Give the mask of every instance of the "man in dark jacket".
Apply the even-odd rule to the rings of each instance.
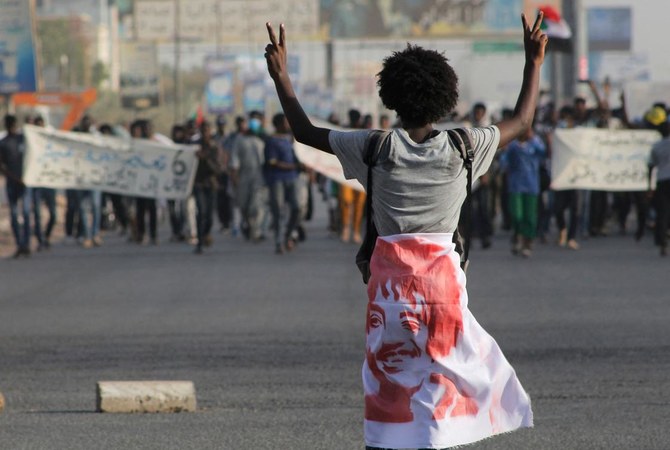
[[[0,142],[0,173],[6,177],[6,191],[10,207],[11,225],[17,247],[14,258],[22,256],[30,256],[29,242],[30,234],[30,208],[31,190],[25,186],[22,179],[24,159],[26,147],[24,136],[19,132],[16,115],[5,115],[4,123],[7,134]],[[18,222],[19,206],[24,220],[22,226]]]
[[[217,184],[217,177],[221,171],[219,160],[219,148],[216,141],[212,137],[210,124],[204,120],[200,126],[200,139],[198,143],[200,147],[197,154],[199,160],[194,182],[194,188],[193,190],[196,202],[197,240],[196,253],[201,254],[204,246],[210,246],[212,243],[211,232]]]

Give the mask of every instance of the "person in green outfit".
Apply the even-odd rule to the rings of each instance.
[[[529,258],[532,253],[532,245],[537,233],[538,223],[538,199],[540,192],[540,165],[546,156],[546,146],[540,137],[535,135],[531,127],[517,139],[511,142],[501,158],[501,167],[507,172],[508,180],[509,209],[511,214],[513,231],[513,243],[512,252]]]

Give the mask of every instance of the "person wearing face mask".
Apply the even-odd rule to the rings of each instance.
[[[266,138],[266,134],[263,126],[264,116],[260,111],[250,111],[249,116],[248,126],[250,131],[262,139]]]
[[[248,128],[240,133],[235,140],[231,150],[229,164],[231,180],[235,190],[235,198],[241,214],[241,232],[247,240],[258,241],[262,239],[261,225],[263,221],[264,211],[264,180],[263,176],[264,158],[264,142],[262,138],[263,132],[261,114],[255,111],[249,114]]]

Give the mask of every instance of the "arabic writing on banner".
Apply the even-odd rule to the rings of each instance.
[[[152,141],[136,139],[125,139],[114,137],[52,130],[26,125],[24,129],[28,147],[24,163],[23,179],[26,185],[62,189],[93,189],[132,196],[153,198],[182,199],[190,196],[197,166],[194,146],[160,144]]]
[[[575,129],[559,129],[554,132],[551,168],[552,179],[551,186],[553,190],[588,189],[610,191],[642,191],[648,189],[648,164],[651,147],[662,137],[656,131],[644,130],[615,130],[579,128]]]

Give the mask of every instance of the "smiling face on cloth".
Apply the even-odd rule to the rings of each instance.
[[[376,258],[372,261],[372,272],[381,275],[372,279],[368,287],[370,299],[366,327],[368,347],[367,352],[372,356],[376,367],[405,386],[417,386],[408,380],[402,381],[398,375],[418,364],[424,365],[447,356],[455,345],[463,327],[460,301],[461,287],[457,281],[457,270],[444,247],[432,243],[413,240],[407,240],[391,243],[379,239],[375,249]]]

